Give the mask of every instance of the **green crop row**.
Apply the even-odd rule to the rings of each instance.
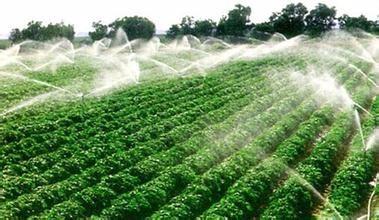
[[[45,184],[51,184],[60,180],[77,172],[93,165],[93,163],[105,156],[114,153],[123,148],[121,144],[116,144],[116,137],[108,136],[108,137],[112,138],[113,146],[107,146],[103,144],[99,146],[97,143],[98,139],[87,138],[85,143],[81,145],[79,153],[76,153],[75,155],[56,164],[46,172],[41,174],[35,173],[13,178],[5,178],[6,183],[4,189],[6,198],[13,198],[18,195],[28,192],[38,186]],[[216,93],[211,101],[207,102],[208,97],[200,98],[197,105],[194,110],[190,110],[175,116],[168,121],[170,126],[168,130],[183,123],[191,125],[192,122],[200,115],[218,108],[227,102],[233,100],[237,97],[242,97],[251,92],[249,90],[238,87],[234,90],[227,90],[223,92]],[[146,141],[156,139],[162,133],[167,132],[167,126],[163,127],[168,123],[164,120],[163,123],[158,123],[141,131],[135,134],[136,137],[143,137]],[[134,142],[138,143],[145,142],[145,140],[138,139]],[[84,146],[94,146],[95,148],[86,149]],[[119,129],[115,135],[122,136],[118,135]],[[67,150],[64,146],[60,147]],[[216,97],[224,97],[221,99]],[[209,106],[206,108],[201,106]],[[133,135],[128,136],[133,138]],[[206,126],[204,124],[199,126]],[[56,157],[57,161],[60,159]],[[200,127],[196,127],[197,130]]]
[[[370,151],[364,152],[360,136],[358,133],[354,138],[351,145],[351,151],[348,156],[339,169],[334,178],[331,184],[331,189],[329,197],[330,201],[341,214],[345,216],[351,215],[360,208],[363,201],[368,195],[371,188],[369,183],[374,177],[375,151]],[[378,121],[379,111],[379,100],[377,97],[372,106],[371,111],[372,116],[366,116],[370,117],[363,125],[363,130],[367,138],[372,133],[375,127],[379,125]]]
[[[297,109],[287,115],[281,120],[247,146],[243,148],[219,165],[211,169],[197,179],[178,196],[174,198],[167,204],[160,208],[152,217],[155,218],[166,218],[170,216],[177,216],[180,218],[191,218],[200,214],[215,202],[227,189],[230,186],[250,168],[260,162],[263,156],[276,148],[276,146],[286,139],[298,126],[300,122],[307,119],[317,107],[313,101],[306,101],[300,105]],[[113,213],[103,213],[112,216]]]
[[[75,169],[84,170],[84,167],[80,167],[78,163],[85,164],[81,166],[83,166],[87,164],[81,161],[89,161],[98,162],[98,159],[95,155],[85,154],[85,156],[78,159],[82,159],[80,160],[72,161],[72,163],[67,163],[66,162],[67,166],[56,166],[51,170],[58,169],[53,172],[49,172],[50,175],[35,176],[39,178],[31,178],[29,182],[20,182],[23,184],[19,184],[20,188],[14,188],[25,192],[26,188],[21,188],[27,184],[35,184],[36,182],[31,182],[37,180],[40,179],[40,183],[45,183],[50,179],[44,180],[47,178],[51,178],[54,182],[57,178],[59,179],[62,175],[67,174],[67,176],[73,173],[66,173],[71,170],[68,168]],[[194,131],[198,130],[201,126],[205,126],[204,122],[200,122],[197,126],[196,123],[190,123],[186,126],[182,127],[184,129],[177,129],[177,131],[170,134],[178,137],[178,134],[186,136],[191,133],[187,133],[183,132],[191,129]],[[115,163],[119,163],[122,164],[122,162],[114,157],[108,157],[108,161],[102,161],[101,159],[99,164],[97,165],[101,167],[104,166],[109,167],[106,169],[104,171],[115,169],[117,167]],[[242,91],[237,94],[229,93],[229,97],[225,95],[224,99],[225,101],[229,99],[233,100],[237,97],[242,97]],[[146,152],[142,150],[139,157],[142,158],[146,156]],[[98,167],[91,168],[92,172],[98,172]],[[13,184],[9,184],[9,187],[18,187]],[[166,136],[166,138],[172,139],[172,137]],[[106,149],[112,149],[109,145]],[[74,180],[73,176],[69,177]],[[162,146],[163,150],[166,147]],[[110,153],[105,151],[106,154]],[[85,176],[86,172],[82,175]],[[56,185],[62,185],[61,183]],[[48,188],[52,188],[50,185]],[[54,183],[53,181],[49,184]],[[43,191],[43,189],[38,191]],[[21,198],[17,200],[19,201],[21,199]],[[206,104],[213,103],[211,102]],[[100,151],[103,152],[104,150]],[[57,176],[50,176],[55,175]],[[166,143],[169,144],[169,142]],[[170,146],[165,146],[168,147]],[[10,203],[13,204],[15,203]]]
[[[161,111],[165,108],[164,114],[153,115],[149,118],[145,112],[146,110],[137,111],[133,114],[141,114],[135,118],[129,118],[130,124],[127,119],[122,123],[111,115],[104,115],[103,120],[96,118],[92,118],[93,123],[87,123],[83,125],[86,127],[96,127],[96,130],[87,129],[83,131],[79,130],[79,134],[83,133],[88,136],[92,136],[101,131],[106,132],[110,130],[121,130],[125,135],[129,135],[133,128],[129,125],[134,125],[135,130],[143,127],[150,123],[157,122],[162,117],[168,117],[187,110],[194,107],[204,101],[204,99],[220,90],[224,89],[224,94],[233,91],[228,91],[228,86],[233,86],[234,90],[239,89],[238,82],[232,80],[214,87],[199,90],[200,94],[192,94],[188,90],[184,100],[179,99],[177,100],[180,105],[175,105],[175,103],[170,103],[172,109],[165,109],[169,106],[161,106],[155,111]],[[29,159],[42,153],[51,151],[63,144],[72,144],[75,140],[86,139],[86,136],[77,136],[78,132],[70,132],[70,129],[66,126],[60,126],[62,127],[55,132],[50,132],[43,135],[33,135],[29,138],[25,138],[20,141],[20,143],[8,144],[1,148],[0,151],[2,155],[8,155],[2,160],[2,164],[9,164]],[[239,81],[242,85],[248,76],[239,78]],[[14,134],[17,136],[25,135],[26,131]],[[81,121],[82,119],[74,115],[72,119]],[[67,132],[72,135],[66,138],[62,138],[68,135]],[[83,129],[81,124],[78,129]],[[141,117],[141,120],[137,121],[135,120]],[[192,99],[192,103],[188,101]],[[166,94],[169,96],[172,94]],[[202,100],[196,101],[202,98]]]
[[[197,158],[189,158],[186,160],[187,164],[201,161],[207,158],[209,161],[210,157],[204,157],[206,155],[210,153],[209,148],[214,147],[210,141],[205,141],[210,133],[210,131],[214,132],[218,131],[225,133],[236,125],[243,118],[253,117],[269,106],[274,100],[278,100],[287,93],[280,95],[280,92],[284,92],[285,88],[272,94],[265,96],[250,103],[251,100],[247,100],[249,104],[248,109],[243,110],[242,115],[238,114],[234,118],[232,115],[231,119],[232,123],[226,123],[222,122],[220,127],[210,128],[192,136],[189,140],[182,144],[177,145],[165,152],[154,155],[146,160],[142,161],[138,164],[130,169],[125,169],[111,177],[107,177],[100,183],[94,186],[76,194],[73,199],[78,202],[90,212],[93,212],[105,206],[115,197],[117,193],[122,193],[153,178],[167,167],[178,164],[183,159],[189,155],[194,153],[202,148],[206,148],[209,150],[203,152],[204,158],[199,158],[200,154]],[[88,201],[98,201],[101,200],[103,204],[90,203],[87,201],[83,201],[83,198],[92,198]],[[221,119],[225,112],[220,112],[221,114],[219,118]],[[58,210],[52,210],[52,212],[58,213]],[[62,205],[56,208],[65,208]],[[135,160],[131,158],[125,161]],[[103,190],[108,188],[107,192]],[[212,160],[215,161],[216,157]],[[97,189],[102,189],[102,191]]]
[[[257,212],[264,202],[265,198],[268,198],[272,191],[283,177],[288,166],[295,165],[299,158],[312,148],[313,144],[317,144],[317,137],[334,119],[334,115],[333,110],[329,107],[325,107],[313,113],[308,121],[303,122],[295,133],[288,139],[278,146],[272,157],[268,158],[257,166],[249,170],[236,184],[229,188],[224,197],[218,202],[213,204],[212,207],[202,214],[202,218],[215,218],[226,217],[232,219],[247,219]]]
[[[267,219],[303,219],[310,215],[315,202],[314,201],[318,199],[317,194],[314,190],[323,190],[325,186],[331,179],[338,165],[339,155],[343,150],[343,145],[354,131],[354,121],[352,112],[348,112],[339,117],[333,127],[323,141],[315,147],[310,156],[300,163],[296,170],[297,174],[292,174],[288,180],[284,182],[282,186],[277,189],[271,198],[267,207],[260,218]],[[366,92],[369,88],[366,84],[358,88],[354,95],[355,101],[365,107],[370,99]]]

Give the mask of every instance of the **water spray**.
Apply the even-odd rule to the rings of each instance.
[[[375,178],[374,179],[370,184],[371,185],[374,187],[373,191],[370,196],[369,198],[367,210],[367,220],[370,220],[371,218],[371,207],[373,199],[376,193],[376,187],[378,186],[379,178],[379,173],[377,173]]]
[[[358,131],[359,131],[360,136],[362,143],[363,149],[366,149],[366,146],[364,138],[363,131],[361,125],[361,123],[358,111],[357,110],[356,108],[354,111],[354,116]]]
[[[367,142],[366,147],[364,150],[366,152],[374,148],[379,142],[379,128],[376,128],[373,132],[369,137]]]
[[[314,188],[314,186],[301,176],[298,172],[287,166],[287,173],[290,175],[294,176],[298,182],[299,183],[305,187],[311,192],[315,195],[333,210],[336,215],[342,220],[344,219],[343,217],[333,205],[325,198],[324,198],[318,190]]]

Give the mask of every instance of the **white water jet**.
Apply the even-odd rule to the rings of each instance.
[[[164,69],[167,69],[171,71],[175,74],[179,74],[179,71],[172,67],[167,64],[164,63],[155,59],[148,57],[140,55],[136,57],[143,60],[145,60],[150,61],[157,65],[158,66]]]
[[[330,55],[330,51],[326,51],[325,49],[322,49],[317,51],[318,54],[319,52],[320,56],[323,56],[328,57],[328,59],[331,59],[339,61],[344,63],[350,68],[354,70],[364,77],[372,84],[376,87],[378,87],[378,84],[371,78],[361,69],[349,61],[348,60],[347,58],[335,53],[331,54]],[[373,73],[378,74],[379,74],[379,68],[374,65],[375,69],[376,72]]]
[[[319,43],[319,45],[323,50],[327,50],[335,55],[336,55],[336,51],[337,52],[344,54],[339,56],[344,56],[348,55],[352,57],[357,58],[361,60],[372,64],[373,64],[376,68],[378,64],[372,57],[370,58],[365,57],[361,55],[355,53],[346,49],[340,48],[341,47],[336,47],[323,43]]]
[[[357,72],[364,76],[368,81],[376,87],[379,87],[377,83],[374,81],[365,73],[360,69],[354,65],[350,63],[349,62],[348,66],[353,69]]]
[[[359,114],[357,110],[354,110],[354,115],[355,123],[357,127],[359,134],[361,138],[362,144],[363,149],[366,149],[366,146],[364,137],[361,125],[361,122]]]
[[[286,41],[288,40],[284,35],[278,32],[274,33],[270,38],[269,41],[273,42],[277,42]]]
[[[379,173],[377,173],[375,178],[374,179],[374,180],[369,184],[373,186],[373,191],[370,196],[369,199],[367,209],[367,220],[370,220],[371,218],[371,208],[372,204],[371,206],[374,197],[376,193],[376,188],[378,184],[379,180]]]
[[[299,37],[294,37],[288,40],[277,42],[269,42],[265,44],[258,45],[257,47],[250,48],[245,50],[240,57],[241,58],[245,58],[250,59],[259,57],[265,55],[279,52],[287,50],[291,48],[294,48],[298,46],[303,41],[301,36],[297,36]]]
[[[206,69],[234,60],[244,59],[249,60],[276,53],[296,50],[300,53],[304,47],[311,49],[322,44],[316,41],[307,40],[302,36],[295,37],[287,40],[284,36],[278,34],[274,35],[282,40],[266,42],[257,46],[252,44],[232,45],[216,38],[208,37],[203,43],[196,37],[189,35],[177,39],[166,45],[160,42],[159,38],[155,37],[148,41],[139,39],[130,41],[123,30],[119,28],[113,39],[105,38],[90,45],[78,48],[74,48],[71,42],[64,40],[52,42],[45,42],[25,41],[6,50],[0,51],[0,57],[5,59],[0,59],[0,67],[5,67],[4,72],[12,72],[10,64],[14,64],[28,71],[38,71],[48,67],[53,70],[66,63],[72,64],[77,61],[76,57],[84,57],[94,61],[99,69],[100,75],[87,84],[94,86],[86,91],[96,91],[100,88],[107,88],[101,90],[109,90],[127,82],[140,83],[140,75],[146,74],[145,76],[151,75],[152,71],[158,71],[162,70],[174,76],[181,76],[185,73],[206,73]],[[333,50],[335,55],[342,54],[361,59],[365,58],[367,62],[375,62],[373,53],[357,42],[356,48],[361,48],[362,54],[357,54],[350,51],[344,51]],[[355,105],[349,96],[339,101],[350,107]],[[352,69],[367,77],[373,85],[376,80],[368,78],[366,74],[354,65],[350,64]],[[321,90],[327,100],[330,92],[325,92],[325,86],[317,89]],[[325,41],[327,46],[322,47],[331,50],[332,42]],[[112,79],[121,79],[122,83],[111,83]],[[371,44],[378,45],[377,40],[370,40]],[[336,99],[345,95],[338,95]],[[146,63],[147,69],[142,65]],[[342,37],[341,43],[345,42]]]
[[[378,145],[379,143],[379,128],[375,128],[375,129],[369,137],[368,137],[365,149],[364,150],[364,151],[368,151],[374,149],[374,147]]]
[[[44,94],[38,95],[27,100],[23,101],[19,103],[14,106],[7,109],[1,113],[0,112],[0,117],[4,117],[9,114],[15,112],[19,110],[41,102],[45,101],[50,98],[55,97],[59,94],[60,90],[54,90],[56,91],[49,92]]]
[[[287,170],[288,174],[296,178],[296,179],[299,183],[305,187],[313,194],[317,197],[332,209],[338,217],[342,220],[344,219],[332,203],[330,203],[327,199],[323,197],[319,191],[309,182],[301,176],[298,172],[291,168],[287,166]]]
[[[75,62],[66,56],[61,54],[58,54],[56,57],[51,60],[38,66],[34,68],[33,67],[33,71],[40,71],[49,67],[51,67],[54,72],[58,67],[59,65],[66,64],[74,64]]]
[[[207,38],[201,45],[202,48],[204,48],[215,45],[216,44],[221,44],[221,45],[226,47],[227,48],[232,48],[232,45],[231,45],[220,39],[212,37],[207,37]]]
[[[347,91],[343,86],[339,85],[337,81],[327,72],[323,73],[317,73],[317,71],[313,69],[307,70],[307,74],[303,74],[298,72],[293,72],[289,74],[291,80],[300,88],[304,87],[304,84],[314,91],[318,101],[322,103],[326,103],[325,102],[333,104],[333,106],[344,109],[352,109],[354,105],[354,102]]]
[[[114,59],[110,57],[104,58],[103,69],[100,73],[99,77],[95,80],[94,85],[94,89],[84,96],[90,96],[95,95],[95,96],[103,94],[111,90],[130,83],[139,83],[140,69],[139,64],[136,60],[135,54],[132,56],[127,56],[126,60],[120,59]]]
[[[61,87],[53,85],[49,83],[42,81],[34,79],[18,74],[8,73],[4,72],[0,72],[0,76],[8,77],[32,82],[49,87],[65,92],[70,94],[74,96],[77,96],[77,94],[72,92],[71,91]]]

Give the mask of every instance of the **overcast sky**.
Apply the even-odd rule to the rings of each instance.
[[[91,25],[93,21],[101,20],[108,24],[118,17],[139,15],[147,17],[154,22],[158,31],[163,31],[168,29],[171,24],[179,23],[181,18],[186,15],[190,15],[198,19],[210,18],[216,21],[223,15],[227,14],[228,10],[232,9],[235,4],[239,3],[250,6],[252,10],[251,20],[256,23],[264,21],[268,19],[272,12],[279,11],[288,3],[296,3],[300,1],[283,0],[174,0],[72,0],[3,0],[0,5],[1,9],[0,14],[0,37],[5,38],[12,28],[21,28],[25,27],[28,21],[33,20],[43,21],[44,23],[53,22],[62,22],[73,24],[77,33],[85,33],[91,30]],[[308,0],[302,1],[307,7],[309,11],[319,2],[325,3],[330,6],[336,6],[338,15],[346,13],[352,16],[358,16],[362,13],[372,20],[378,18],[379,12],[379,0],[331,0],[327,1],[319,0]]]

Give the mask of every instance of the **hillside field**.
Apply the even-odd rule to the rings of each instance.
[[[332,32],[319,39],[309,39],[304,36],[286,39],[278,34],[267,42],[253,41],[249,43],[234,45],[215,38],[198,39],[190,35],[164,44],[157,37],[149,41],[137,40],[129,42],[124,33],[117,33],[116,39],[104,39],[89,46],[75,47],[67,40],[45,43],[28,41],[0,51],[0,219],[75,219],[82,218],[105,219],[220,219],[226,217],[230,219],[340,219],[357,218],[370,212],[372,219],[379,218],[379,187],[375,179],[379,170],[379,103],[377,82],[379,78],[379,38],[368,34],[352,35],[341,32]]]

